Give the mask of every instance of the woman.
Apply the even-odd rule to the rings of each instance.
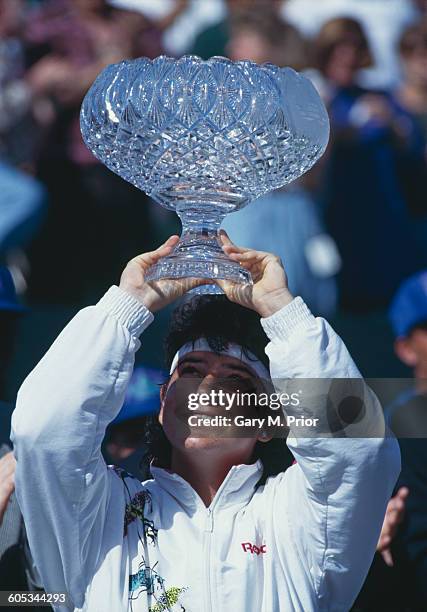
[[[422,257],[414,246],[403,186],[398,171],[403,159],[414,156],[414,143],[412,126],[405,130],[407,116],[391,96],[385,93],[368,91],[358,84],[358,72],[372,64],[372,57],[363,29],[357,21],[347,18],[338,18],[330,21],[323,26],[314,44],[314,64],[323,79],[323,91],[328,104],[331,120],[331,142],[325,174],[324,197],[329,228],[338,245],[343,261],[340,279],[341,300],[344,306],[351,309],[380,307],[386,304],[403,278],[423,265]]]

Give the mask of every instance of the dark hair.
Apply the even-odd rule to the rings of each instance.
[[[407,334],[405,336],[410,337],[414,332],[419,331],[427,331],[427,320],[423,320],[425,321],[420,321],[415,324],[409,329]]]
[[[337,45],[347,41],[351,38],[358,41],[360,49],[360,64],[359,68],[366,68],[372,66],[373,62],[371,51],[362,25],[355,19],[344,17],[340,17],[331,20],[325,23],[318,34],[315,40],[312,48],[313,56],[313,65],[323,73],[327,66],[333,51]]]
[[[224,295],[200,295],[184,302],[175,309],[172,315],[167,335],[164,342],[166,366],[168,370],[175,354],[182,345],[188,342],[195,341],[202,337],[206,339],[212,350],[219,353],[225,350],[229,343],[236,343],[243,347],[244,353],[248,357],[247,351],[251,352],[268,367],[268,359],[265,353],[265,348],[268,342],[268,338],[260,325],[260,317],[256,312],[229,301]]]
[[[280,66],[289,66],[297,70],[301,70],[307,67],[308,61],[307,42],[293,26],[280,18],[276,11],[266,9],[265,5],[261,5],[257,11],[251,11],[247,13],[239,14],[231,20],[231,37],[241,32],[253,32],[259,37],[265,40],[272,50],[272,56],[267,59],[269,61]]]
[[[399,49],[402,56],[405,57],[411,55],[414,50],[419,49],[427,50],[427,19],[424,19],[419,22],[411,26],[404,31],[399,42]]]
[[[183,344],[204,337],[213,351],[218,353],[226,349],[229,343],[236,343],[242,346],[245,354],[248,350],[268,367],[268,359],[264,351],[269,340],[261,327],[259,315],[253,311],[231,302],[225,296],[215,295],[201,295],[188,300],[176,308],[172,315],[168,332],[164,342],[166,363],[169,368],[175,354]],[[258,484],[263,484],[268,477],[284,471],[292,462],[292,457],[286,445],[285,440],[276,438],[268,442],[256,442],[253,459],[261,459],[264,467],[263,477]],[[146,465],[153,460],[164,467],[170,467],[172,447],[157,419],[157,414],[148,419],[145,440],[147,451],[143,461]]]

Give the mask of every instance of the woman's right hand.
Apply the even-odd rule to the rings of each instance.
[[[140,301],[152,312],[157,311],[176,300],[188,291],[200,285],[212,283],[209,279],[197,278],[189,278],[163,279],[155,281],[146,281],[145,278],[148,268],[157,263],[163,257],[170,255],[179,241],[179,236],[173,235],[162,245],[152,252],[145,253],[136,257],[129,262],[122,274],[120,282],[120,288],[135,297]]]

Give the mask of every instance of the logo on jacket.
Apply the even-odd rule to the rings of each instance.
[[[244,552],[251,552],[249,553],[254,554],[258,555],[262,553],[266,553],[267,552],[265,544],[261,545],[262,546],[257,546],[253,544],[247,542],[245,543],[241,543],[242,549],[243,547]]]

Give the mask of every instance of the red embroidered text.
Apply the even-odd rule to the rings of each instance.
[[[258,554],[262,553],[266,553],[266,545],[264,544],[260,546],[257,546],[250,543],[242,543],[241,545],[244,551],[245,552],[249,552],[252,554],[260,555]]]

